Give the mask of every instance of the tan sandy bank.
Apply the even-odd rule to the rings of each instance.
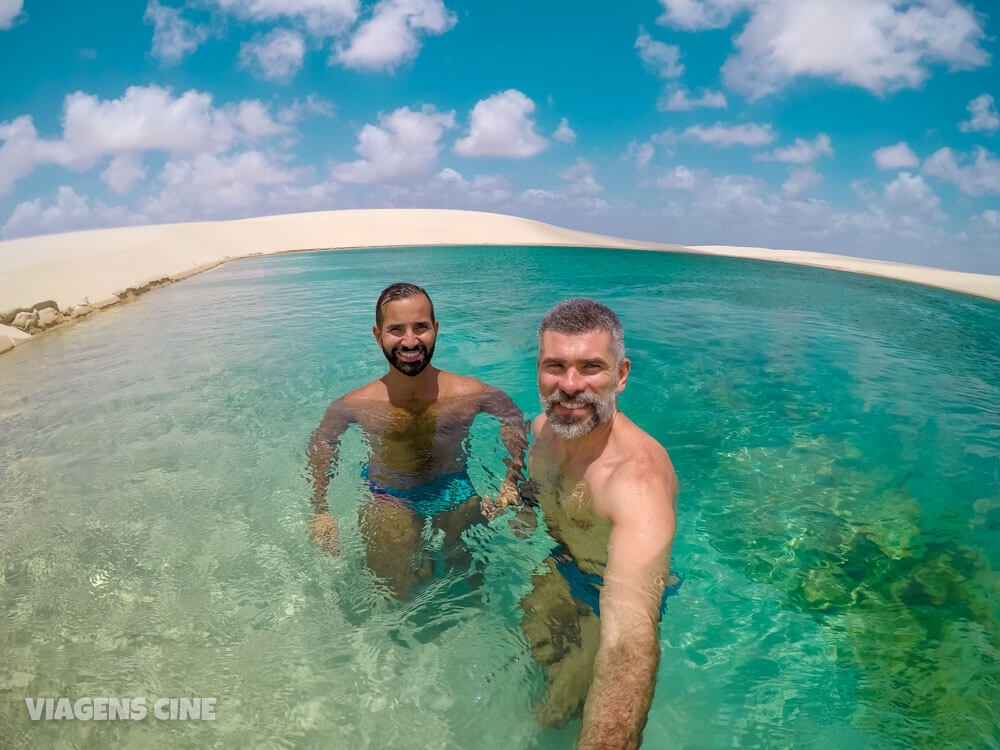
[[[306,213],[224,221],[130,227],[42,236],[0,242],[0,322],[32,333],[81,317],[155,287],[187,277],[231,259],[262,254],[327,249],[427,245],[518,245],[583,246],[706,253],[811,265],[890,277],[1000,299],[1000,278],[819,253],[711,246],[688,248],[676,245],[638,241],[577,231],[517,217],[482,212],[427,209],[368,209]],[[0,332],[0,352],[26,340]]]

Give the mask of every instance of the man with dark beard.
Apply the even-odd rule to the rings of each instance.
[[[430,364],[439,327],[430,298],[423,288],[402,282],[385,288],[376,302],[374,336],[389,364],[388,374],[332,402],[310,440],[308,451],[315,513],[309,523],[311,538],[327,553],[339,555],[339,538],[336,519],[330,514],[325,494],[337,455],[340,435],[353,423],[365,432],[371,452],[364,474],[371,495],[360,511],[359,524],[365,540],[368,564],[400,600],[407,598],[414,586],[431,574],[431,561],[423,549],[422,534],[426,518],[430,517],[435,528],[444,530],[444,555],[458,564],[467,564],[468,556],[458,543],[460,534],[472,524],[500,513],[505,505],[520,503],[517,484],[521,481],[526,440],[523,414],[505,393],[478,380],[439,370]],[[496,499],[482,501],[465,471],[463,444],[475,417],[483,411],[501,418],[501,436],[510,455],[507,474]]]
[[[547,561],[549,572],[533,577],[533,591],[525,598],[523,630],[536,660],[548,670],[548,695],[538,711],[542,724],[561,726],[584,708],[579,748],[637,748],[653,693],[659,657],[658,628],[675,530],[677,482],[669,457],[659,443],[617,410],[617,394],[624,390],[630,370],[620,321],[610,309],[588,299],[574,299],[558,304],[545,315],[539,327],[538,383],[543,412],[533,423],[534,441],[528,456],[529,474],[548,529],[557,545]]]

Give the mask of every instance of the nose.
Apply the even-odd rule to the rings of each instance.
[[[571,396],[581,391],[585,388],[585,384],[581,375],[576,369],[571,367],[565,370],[559,384],[559,388],[565,393]]]
[[[418,346],[419,340],[413,328],[407,328],[401,342],[402,346],[406,348],[414,348]]]

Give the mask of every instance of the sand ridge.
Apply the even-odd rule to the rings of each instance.
[[[567,229],[529,219],[486,212],[440,209],[354,209],[281,215],[235,220],[140,226],[74,232],[25,238],[0,243],[0,324],[13,322],[10,312],[37,307],[40,301],[53,301],[69,320],[75,305],[78,316],[114,304],[161,285],[176,281],[236,258],[288,252],[373,247],[434,245],[495,245],[572,246],[698,253],[807,265],[892,278],[1000,300],[1000,276],[968,273],[822,253],[747,247],[693,246],[645,242]],[[0,351],[25,341],[0,335]]]

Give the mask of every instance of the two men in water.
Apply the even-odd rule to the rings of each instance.
[[[584,706],[579,747],[638,747],[651,700],[659,658],[658,624],[674,534],[677,481],[666,450],[617,410],[617,395],[624,390],[629,372],[620,321],[611,310],[589,300],[574,298],[549,310],[539,327],[538,386],[544,413],[533,422],[534,442],[527,457],[531,483],[556,547],[547,561],[549,574],[533,576],[533,591],[525,598],[523,630],[536,660],[548,670],[549,691],[539,717],[543,724],[563,725]],[[354,421],[372,438],[372,461],[367,471],[372,497],[362,516],[370,566],[403,599],[427,572],[420,560],[420,515],[432,515],[454,542],[463,529],[482,518],[482,507],[461,467],[460,444],[480,410],[501,416],[503,436],[511,457],[508,475],[494,505],[519,505],[520,460],[525,444],[518,410],[506,395],[477,381],[428,367],[438,329],[429,298],[420,287],[393,284],[378,299],[374,335],[390,364],[388,375],[332,403],[309,444],[316,513],[310,523],[312,538],[324,549],[337,552],[336,524],[326,506],[327,469],[335,458],[337,437]]]

